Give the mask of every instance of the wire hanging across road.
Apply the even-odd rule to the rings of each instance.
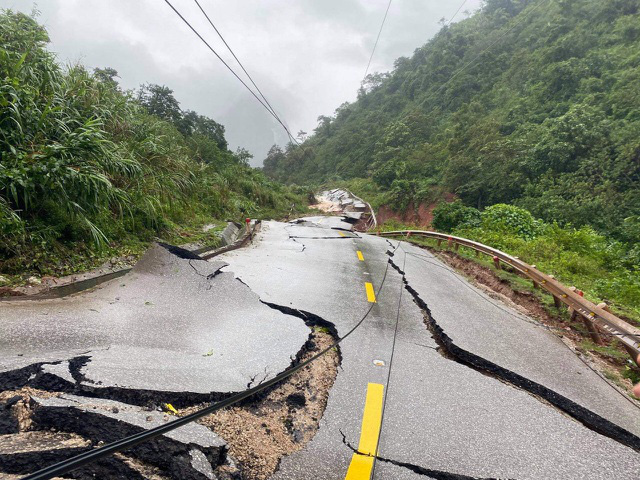
[[[253,96],[285,130],[295,143],[299,144],[296,139],[292,137],[288,129],[282,120],[275,113],[247,84],[229,65],[216,51],[170,2],[169,0],[164,0],[165,2],[173,11],[193,32],[207,47],[223,64],[242,84]]]

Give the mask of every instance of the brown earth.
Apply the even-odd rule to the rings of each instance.
[[[228,443],[230,456],[239,462],[243,478],[250,480],[260,480],[269,478],[276,470],[282,457],[302,449],[309,440],[314,436],[325,408],[330,389],[335,379],[340,360],[338,351],[334,349],[293,375],[284,383],[272,390],[263,398],[247,406],[231,407],[203,418],[200,422],[209,427]],[[314,347],[308,350],[299,361],[303,361],[334,343],[334,338],[323,330],[315,328],[310,338]],[[179,411],[180,415],[186,415],[205,406],[201,405]]]
[[[394,220],[403,223],[423,227],[430,227],[433,220],[433,211],[438,204],[443,200],[447,202],[452,202],[457,199],[457,196],[448,192],[443,194],[443,198],[435,202],[428,204],[424,202],[419,204],[416,209],[414,202],[410,202],[404,212],[396,212],[386,205],[381,206],[378,210],[377,215],[378,224],[382,224],[390,220]]]

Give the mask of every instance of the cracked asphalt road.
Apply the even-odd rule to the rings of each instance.
[[[548,332],[516,317],[505,305],[499,309],[481,298],[483,292],[463,286],[434,258],[428,264],[405,252],[426,254],[404,242],[391,258],[387,252],[398,245],[375,236],[353,234],[336,241],[336,231],[305,223],[299,226],[270,222],[264,225],[258,242],[247,249],[228,253],[221,258],[230,265],[222,270],[232,272],[265,300],[313,312],[336,325],[339,335],[344,335],[359,319],[368,306],[363,283],[369,281],[378,289],[386,272],[386,279],[369,318],[341,345],[342,363],[317,434],[303,450],[283,459],[274,479],[308,479],[310,471],[317,478],[344,478],[359,440],[368,382],[382,384],[388,389],[378,455],[388,461],[376,461],[374,478],[400,478],[637,479],[640,474],[640,454],[632,448],[593,430],[545,401],[521,389],[444,357],[436,349],[438,345],[425,325],[424,312],[409,294],[399,295],[404,286],[401,274],[394,268],[387,269],[389,258],[405,270],[407,283],[415,288],[452,340],[477,355],[548,387],[628,432],[633,439],[639,430],[640,410],[624,399]],[[386,384],[397,317],[398,331],[391,376]],[[363,253],[364,261],[358,261],[357,250]],[[384,367],[373,364],[382,359]]]
[[[114,387],[162,392],[189,392],[200,393],[241,391],[255,378],[270,378],[286,368],[308,338],[309,330],[301,320],[284,314],[263,304],[257,295],[230,274],[215,274],[225,263],[180,259],[158,245],[144,256],[131,273],[90,292],[57,300],[0,302],[0,373],[41,362],[63,362],[57,365],[45,365],[44,370],[73,381],[72,372],[82,377],[79,383],[96,388]],[[68,361],[80,355],[89,357],[77,373],[70,371]]]
[[[68,383],[96,390],[107,387],[153,391],[163,395],[173,392],[221,393],[243,390],[249,383],[272,377],[288,367],[309,336],[309,329],[300,318],[282,313],[287,307],[310,312],[334,324],[339,336],[345,335],[370,307],[365,284],[371,282],[378,299],[363,324],[339,345],[342,361],[316,436],[301,450],[283,459],[273,479],[345,478],[360,440],[368,384],[382,384],[386,396],[381,428],[369,440],[380,443],[372,479],[469,479],[492,478],[539,479],[636,479],[640,477],[640,442],[640,412],[576,357],[555,336],[502,304],[498,309],[485,294],[462,281],[426,252],[410,245],[350,231],[351,225],[340,217],[311,217],[291,223],[265,222],[254,244],[207,261],[181,259],[159,246],[150,251],[131,273],[89,292],[59,300],[0,302],[0,376],[22,369],[29,375],[33,366]],[[442,352],[442,338],[434,335],[433,323],[460,349],[536,384],[587,411],[586,418],[576,418],[560,400],[555,406],[505,377],[498,378]]]

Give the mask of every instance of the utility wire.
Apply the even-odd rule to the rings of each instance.
[[[276,111],[275,110],[261,90],[257,85],[242,63],[236,55],[233,50],[215,25],[201,5],[198,0],[193,0],[196,4],[211,26],[222,41],[255,88],[278,121],[281,120]],[[294,137],[282,121],[280,122],[285,129],[290,139],[294,140]]]
[[[274,113],[256,94],[239,76],[228,64],[189,22],[184,17],[170,2],[169,0],[164,0],[165,2],[193,32],[207,47],[223,64],[236,78],[272,116],[276,119],[289,135],[289,131],[282,121]],[[294,138],[295,143],[300,144]]]
[[[403,248],[404,256],[400,285],[400,290],[396,315],[394,332],[391,353],[387,372],[387,376],[383,400],[380,424],[376,446],[374,453],[374,460],[372,468],[371,478],[375,478],[375,472],[376,462],[384,424],[385,413],[393,363],[395,353],[398,330],[400,314],[402,303],[402,298],[404,290],[405,290],[404,285],[405,276],[404,271],[406,266],[407,252]],[[400,246],[400,242],[398,242],[398,246]]]
[[[453,15],[449,20],[446,25],[450,25],[457,15],[467,2],[469,0],[464,0],[463,2]]]
[[[389,2],[383,19],[376,39],[373,49],[368,62],[366,70],[363,79],[363,82],[365,78],[366,78],[375,52],[388,14],[392,1],[393,0],[389,0]]]
[[[542,5],[545,1],[540,1],[527,12],[522,14],[522,17],[504,32],[496,40],[491,43],[470,61],[465,64],[450,77],[432,96],[438,95],[448,84],[467,68],[476,62],[480,57],[494,46],[508,34],[518,26],[523,23],[528,16]],[[546,3],[550,3],[554,0],[550,0]]]
[[[546,325],[528,320],[524,315],[517,315],[503,308],[499,305],[495,303],[472,287],[468,282],[461,278],[457,272],[443,263],[442,265],[424,259],[426,258],[435,259],[438,257],[432,256],[420,255],[412,252],[408,252],[402,247],[399,248],[406,254],[411,255],[425,262],[444,269],[448,271],[469,289],[494,306],[517,319],[522,320],[533,325],[545,329],[556,336],[559,329],[550,327]],[[622,392],[608,380],[605,376],[592,366],[589,363],[579,352],[575,351],[561,339],[560,343],[566,347],[570,351],[575,354],[578,359],[586,366],[605,381],[605,382],[627,401],[640,410],[640,405],[626,394]],[[613,336],[617,334],[601,332],[601,334]],[[577,330],[584,335],[588,334],[589,332]]]

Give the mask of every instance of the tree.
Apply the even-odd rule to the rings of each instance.
[[[234,156],[240,164],[247,166],[249,165],[249,161],[254,157],[249,151],[242,147],[237,147],[237,149],[235,153],[234,152]]]
[[[114,88],[118,88],[118,82],[115,78],[120,78],[117,71],[109,66],[104,68],[94,68],[94,77],[99,81]]]
[[[168,121],[176,125],[181,121],[183,117],[179,102],[175,98],[171,89],[165,86],[148,83],[141,85],[138,95],[138,100],[147,110],[151,114]]]
[[[275,178],[277,178],[282,165],[283,165],[285,158],[285,154],[281,147],[275,144],[270,148],[270,149],[266,157],[263,162],[263,171],[267,174]]]

